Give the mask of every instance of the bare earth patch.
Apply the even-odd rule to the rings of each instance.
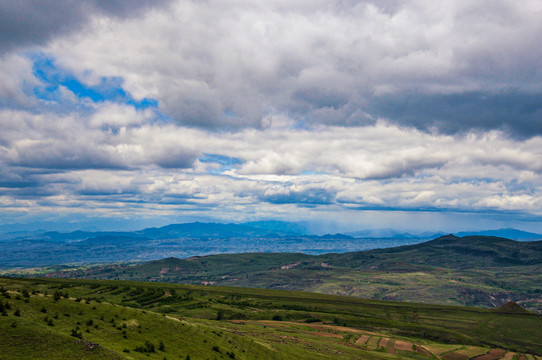
[[[479,356],[474,358],[476,360],[494,360],[499,359],[504,356],[504,355],[506,352],[505,350],[497,349],[491,349],[487,354]]]

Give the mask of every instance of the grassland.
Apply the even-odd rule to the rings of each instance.
[[[542,317],[536,314],[517,312],[511,307],[493,311],[476,308],[369,300],[351,297],[276,290],[119,281],[0,278],[0,301],[4,309],[0,318],[0,359],[63,359],[70,358],[93,359],[161,359],[281,359],[396,359],[400,358],[462,360],[483,356],[487,358],[542,359]]]

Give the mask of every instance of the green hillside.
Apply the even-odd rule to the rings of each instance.
[[[435,266],[456,269],[476,269],[490,267],[542,265],[542,241],[522,242],[497,237],[485,236],[468,236],[460,238],[453,235],[447,235],[424,243],[400,247],[322,256],[322,258],[334,264],[341,264],[345,266],[363,268],[375,266],[385,269],[394,266],[398,263],[403,263]]]
[[[287,291],[116,281],[0,278],[0,314],[0,359],[62,359],[71,358],[94,359],[315,359],[395,359],[404,358],[427,359],[468,359],[477,355],[492,354],[494,359],[541,359],[542,317],[531,313],[504,310],[492,311],[474,308],[378,301],[357,298]]]
[[[185,259],[170,258],[134,265],[117,265],[78,267],[59,266],[42,269],[17,271],[10,274],[33,276],[41,274],[52,277],[131,280],[263,288],[306,291],[386,300],[411,301],[439,304],[464,305],[491,308],[513,301],[532,311],[542,312],[542,242],[520,242],[494,237],[470,236],[462,238],[449,235],[422,244],[358,252],[314,256],[302,254],[273,253],[226,254]]]

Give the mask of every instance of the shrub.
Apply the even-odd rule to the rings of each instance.
[[[144,345],[137,346],[134,350],[135,351],[143,353],[154,353],[155,351],[155,346],[151,342],[147,340]]]
[[[71,330],[71,336],[81,339],[82,339],[82,333],[80,332],[78,327],[77,327]]]
[[[311,323],[320,322],[323,320],[316,318],[309,318],[304,321],[307,323]]]

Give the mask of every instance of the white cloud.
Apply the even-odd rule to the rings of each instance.
[[[514,211],[540,215],[542,203],[542,107],[540,103],[542,49],[538,45],[542,30],[542,1],[529,0],[520,4],[511,0],[434,2],[426,0],[394,1],[269,1],[174,1],[171,6],[150,8],[145,1],[138,16],[130,16],[118,2],[105,9],[91,1],[74,9],[77,19],[42,35],[26,34],[19,40],[0,44],[0,207],[22,211],[61,209],[101,209],[108,214],[203,214],[231,218],[281,216],[309,217],[366,209],[449,211]],[[122,99],[91,100],[65,84],[51,85],[38,75],[31,58],[12,50],[24,48],[51,60],[53,70],[97,89],[109,78]],[[140,106],[143,99],[156,100],[159,108]],[[52,92],[41,99],[34,93],[39,91]],[[81,8],[91,9],[83,17]]]
[[[20,107],[27,108],[31,106],[35,106],[37,102],[35,98],[27,93],[40,82],[32,75],[32,63],[29,59],[12,54],[0,58],[0,106],[5,107]]]
[[[74,115],[56,116],[49,114],[35,115],[13,110],[0,112],[2,127],[9,130],[0,135],[3,170],[10,180],[10,189],[3,192],[15,199],[22,196],[53,206],[81,206],[90,200],[93,207],[111,208],[112,204],[129,209],[133,200],[155,210],[190,208],[192,212],[207,211],[209,206],[231,212],[257,213],[259,206],[279,212],[290,204],[316,207],[421,209],[448,210],[521,210],[538,211],[542,199],[540,165],[542,138],[534,137],[527,141],[511,140],[497,132],[459,137],[431,134],[378,121],[375,125],[348,128],[320,126],[308,130],[284,127],[287,120],[260,130],[249,129],[227,133],[219,133],[149,122],[147,114],[105,103],[89,116]],[[227,167],[215,162],[193,161],[202,154],[217,154],[238,160]],[[31,172],[31,185],[23,181],[22,169]],[[114,119],[116,130],[99,124],[114,124],[95,119]]]
[[[137,100],[145,97],[158,99],[161,110],[182,124],[207,128],[232,128],[261,125],[266,115],[277,113],[295,114],[296,119],[312,123],[360,125],[372,122],[370,112],[385,113],[384,109],[369,106],[376,95],[399,94],[415,97],[424,94],[446,95],[476,91],[492,93],[511,90],[539,92],[542,79],[539,69],[542,54],[537,41],[542,32],[540,1],[534,0],[526,4],[503,0],[497,2],[463,1],[436,3],[424,0],[392,3],[371,2],[314,2],[287,6],[281,1],[231,1],[181,1],[166,9],[154,9],[141,18],[124,19],[96,17],[85,31],[53,41],[47,51],[58,57],[58,62],[91,83],[104,76],[121,76],[125,87]],[[501,123],[489,118],[477,126],[499,127]]]

